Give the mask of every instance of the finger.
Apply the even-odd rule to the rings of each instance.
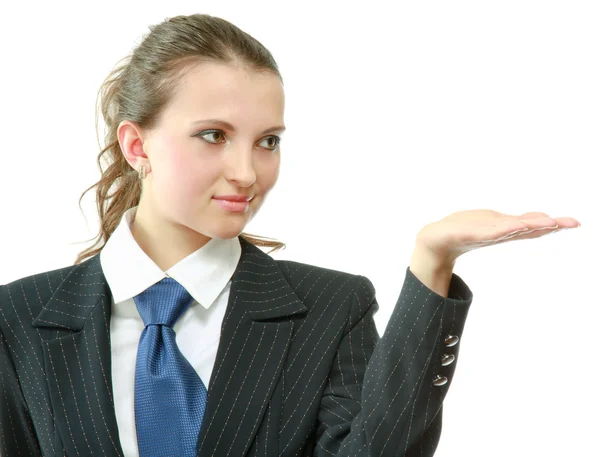
[[[532,239],[537,238],[553,233],[563,230],[565,228],[555,227],[551,227],[547,228],[541,228],[528,230],[515,235],[510,239],[518,239],[516,240],[525,239]]]
[[[544,218],[555,221],[559,228],[573,228],[578,227],[582,224],[579,221],[571,217],[566,217],[552,218],[545,213],[541,212],[528,212],[516,217],[520,220],[525,220],[528,222],[531,220],[535,221],[539,218],[541,220]]]
[[[505,236],[494,239],[484,240],[468,243],[467,246],[471,249],[505,243],[510,241],[514,241],[538,238],[564,229],[558,228],[551,228],[549,229],[540,229],[524,232],[520,232],[505,235]]]
[[[467,239],[462,239],[462,244],[472,248],[496,244],[515,239],[525,239],[537,237],[559,228],[555,221],[551,218],[544,217],[540,218],[521,220],[508,219],[488,226],[480,227],[478,233],[469,234]]]
[[[559,226],[557,220],[548,216],[539,216],[537,217],[528,217],[520,218],[519,221],[524,225],[520,228],[523,229],[528,228],[526,229],[534,230],[546,228],[558,228]]]
[[[494,244],[497,244],[509,241],[525,240],[538,238],[554,233],[567,229],[563,227],[558,227],[554,228],[541,228],[529,230],[523,232],[510,235],[497,240]]]
[[[468,250],[480,247],[498,244],[515,240],[538,238],[565,229],[577,227],[579,223],[574,218],[551,218],[544,213],[534,212],[529,212],[527,217],[523,219],[510,219],[485,227],[480,227],[484,230],[484,234],[480,231],[476,236],[471,236],[469,240],[463,239],[463,246]]]
[[[549,215],[545,213],[541,212],[526,212],[517,217],[522,218],[528,218],[545,217],[549,217]]]
[[[573,218],[569,217],[558,217],[560,218],[555,218],[555,219],[559,225],[560,228],[575,228],[580,226],[581,224],[579,221]]]

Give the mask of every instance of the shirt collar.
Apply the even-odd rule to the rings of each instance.
[[[106,243],[100,253],[101,266],[116,304],[135,296],[167,276],[147,255],[136,242],[131,232],[131,225],[137,210],[137,205],[127,210],[123,215],[119,224]],[[241,247],[238,237],[228,239],[218,239],[212,238],[209,242],[168,269],[166,273],[185,287],[192,297],[206,309],[210,307],[226,286],[234,273],[241,255]]]

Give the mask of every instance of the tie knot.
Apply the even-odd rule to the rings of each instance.
[[[133,298],[141,318],[145,325],[160,324],[172,327],[179,318],[193,301],[192,297],[184,287],[174,279],[170,277],[166,277]]]

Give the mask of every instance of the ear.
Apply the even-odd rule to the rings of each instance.
[[[144,133],[142,128],[134,122],[129,120],[123,120],[119,125],[117,131],[117,135],[121,150],[125,158],[136,172],[142,164],[146,167],[146,173],[150,172],[150,163],[148,157],[143,148],[143,137]]]

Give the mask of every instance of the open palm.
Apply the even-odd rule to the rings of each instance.
[[[579,227],[580,223],[576,219],[569,217],[552,218],[543,212],[529,212],[516,216],[510,215],[487,209],[480,209],[455,212],[436,222],[427,225],[420,230],[417,236],[417,241],[437,256],[454,260],[466,252],[482,247],[493,245],[510,241],[537,238],[560,230]]]

